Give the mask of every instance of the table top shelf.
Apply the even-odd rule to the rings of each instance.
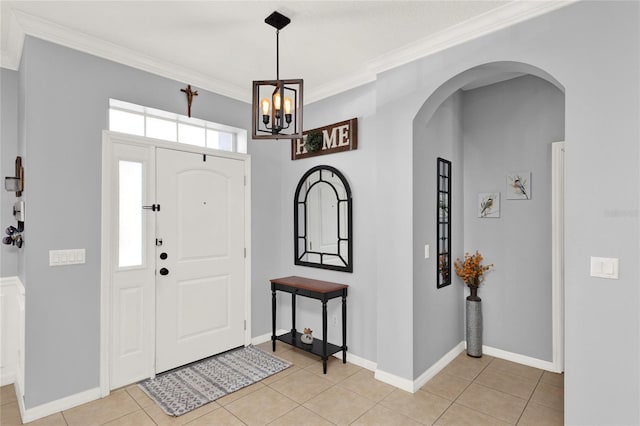
[[[290,277],[279,278],[270,280],[272,284],[278,284],[290,287],[302,289],[317,293],[331,293],[348,288],[348,285],[313,279],[295,276],[288,276]]]
[[[270,280],[272,291],[278,290],[297,295],[313,298],[324,302],[337,297],[346,297],[347,293],[348,285],[330,282],[295,276],[280,278]]]
[[[300,349],[310,352],[318,356],[323,356],[323,339],[314,338],[311,344],[302,343],[300,339],[302,333],[298,332],[295,333],[295,338],[292,337],[292,332],[287,333],[276,337],[276,339]],[[326,356],[332,355],[343,350],[342,347],[327,342],[327,351]]]

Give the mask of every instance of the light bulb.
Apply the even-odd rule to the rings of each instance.
[[[281,108],[281,98],[280,93],[279,91],[275,93],[273,97],[274,109],[279,111]]]
[[[262,111],[263,115],[268,115],[269,113],[270,106],[270,102],[267,98],[263,98],[260,102],[261,103]]]
[[[289,97],[285,97],[284,100],[284,106],[285,114],[291,114],[292,106],[292,99]]]

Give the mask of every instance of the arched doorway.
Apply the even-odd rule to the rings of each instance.
[[[552,371],[562,371],[563,316],[561,282],[552,278],[563,276],[553,269],[562,268],[562,260],[552,261],[552,241],[557,241],[552,232],[563,232],[552,224],[552,142],[564,140],[564,87],[544,70],[517,62],[496,62],[475,67],[458,74],[445,82],[427,99],[413,122],[414,188],[425,188],[422,192],[414,190],[414,217],[425,218],[423,226],[414,221],[414,237],[430,241],[435,241],[435,220],[427,219],[436,215],[435,172],[436,157],[443,157],[453,162],[452,217],[452,258],[462,257],[465,251],[481,250],[488,262],[496,265],[480,292],[484,300],[486,353]],[[434,280],[436,271],[418,266],[414,270],[414,303],[420,303],[425,297],[436,297],[438,304],[448,304],[447,309],[455,309],[463,316],[463,297],[460,282],[454,282],[455,289],[439,289],[443,296],[432,292],[427,296],[423,285]],[[506,179],[509,172],[527,172],[534,192],[528,201],[507,199]],[[479,218],[477,212],[478,196],[488,192],[502,194],[502,207],[499,217]],[[415,322],[422,324],[420,310],[414,305]],[[414,340],[429,336],[419,336],[421,328],[415,327]],[[420,365],[419,348],[415,353],[415,362]]]

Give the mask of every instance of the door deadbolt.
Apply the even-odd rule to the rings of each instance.
[[[160,259],[164,260],[167,259],[168,256],[166,252],[162,252],[160,255]]]
[[[161,276],[162,275],[167,275],[169,274],[169,270],[166,268],[161,268],[159,272]]]

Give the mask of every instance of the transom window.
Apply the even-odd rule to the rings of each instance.
[[[247,134],[246,130],[207,121],[113,99],[109,100],[109,130],[124,133],[221,150],[225,151],[243,153],[247,153]]]

